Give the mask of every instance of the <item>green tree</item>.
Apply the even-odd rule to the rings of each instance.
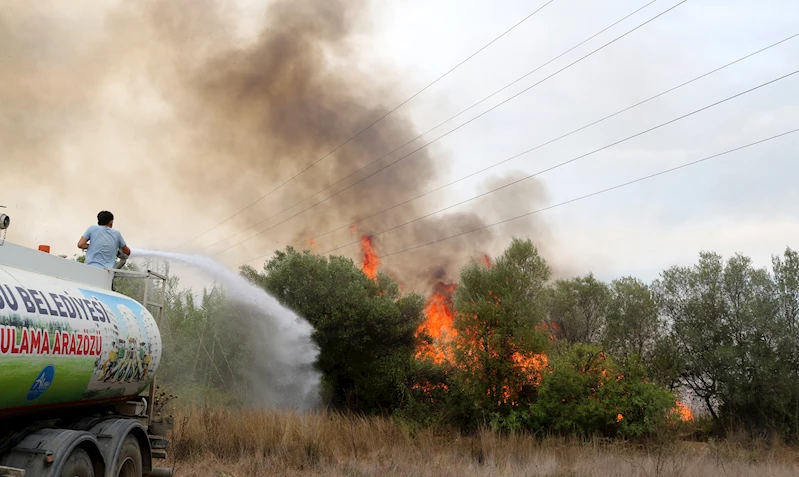
[[[376,280],[368,279],[350,259],[332,256],[328,259],[308,252],[299,252],[289,247],[284,251],[279,251],[265,266],[263,274],[248,267],[242,269],[243,275],[266,289],[282,303],[309,321],[314,328],[313,338],[319,347],[318,367],[322,373],[323,394],[333,406],[360,412],[377,412],[390,410],[398,406],[407,393],[409,376],[416,344],[414,333],[423,318],[424,299],[416,294],[401,296],[397,284],[387,276],[379,274]]]
[[[772,258],[775,282],[777,287],[778,299],[780,318],[791,331],[796,332],[799,325],[799,253],[787,247],[783,258],[776,256]],[[799,344],[799,340],[793,340],[794,342]]]
[[[664,321],[660,316],[657,302],[651,288],[639,279],[631,277],[626,277],[612,281],[610,289],[610,298],[602,342],[604,347],[622,367],[636,363],[642,364],[647,371],[648,377],[658,383],[673,389],[677,386],[682,365],[680,358],[672,353],[674,347],[668,334]]]
[[[782,331],[780,338],[776,344],[779,355],[785,357],[783,361],[787,363],[788,371],[784,378],[784,403],[785,425],[788,434],[794,442],[799,442],[799,253],[787,247],[782,258],[776,255],[772,258],[777,310],[776,315],[777,327]]]
[[[550,292],[549,320],[555,325],[553,330],[556,337],[570,343],[599,344],[607,313],[611,295],[609,288],[606,284],[596,279],[591,273],[584,277],[578,277],[573,279],[556,281]]]
[[[740,424],[751,430],[773,430],[786,434],[796,434],[796,393],[797,385],[795,332],[790,324],[792,285],[796,256],[789,249],[784,260],[774,258],[775,279],[767,270],[754,268],[749,257],[737,255],[724,262],[721,256],[713,253],[702,253],[698,264],[693,267],[674,267],[664,272],[655,286],[659,298],[661,312],[671,327],[672,352],[683,362],[681,382],[704,401],[713,418],[720,424]]]
[[[475,409],[484,414],[507,413],[510,407],[519,401],[532,399],[535,392],[534,383],[524,368],[524,362],[546,348],[546,337],[535,329],[535,325],[541,322],[545,313],[544,302],[545,284],[550,275],[550,268],[531,241],[514,238],[511,244],[492,266],[473,263],[463,268],[460,278],[460,285],[453,296],[456,313],[454,327],[456,331],[455,352],[457,383],[467,402],[467,408]]]
[[[627,277],[612,281],[610,291],[610,298],[603,340],[605,347],[621,362],[626,362],[637,357],[644,358],[653,350],[656,341],[661,334],[662,328],[659,318],[657,304],[654,299],[648,285],[633,277]]]

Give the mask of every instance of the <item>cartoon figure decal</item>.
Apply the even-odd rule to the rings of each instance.
[[[137,393],[146,386],[160,360],[161,346],[157,333],[148,333],[148,329],[155,326],[153,320],[140,304],[130,299],[104,294],[99,292],[80,289],[85,298],[99,300],[112,318],[109,322],[99,324],[104,328],[103,335],[114,338],[103,344],[102,352],[95,361],[94,371],[88,384],[87,397],[93,398]]]

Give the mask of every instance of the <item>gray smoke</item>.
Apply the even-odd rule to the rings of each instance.
[[[370,10],[380,7],[380,2],[363,0],[276,0],[269,3],[253,34],[242,34],[237,20],[221,0],[179,0],[128,2],[92,9],[84,15],[22,4],[0,11],[0,52],[6,59],[0,70],[0,98],[5,99],[0,115],[0,153],[15,186],[3,193],[13,195],[26,223],[16,222],[30,240],[61,240],[70,246],[102,207],[117,214],[116,224],[131,244],[166,249],[197,235],[276,187],[389,111],[399,101],[391,71],[375,76],[365,72],[358,55],[370,30]],[[408,199],[448,181],[449,160],[425,149],[298,217],[216,257],[229,266],[346,224]],[[397,113],[378,124],[273,195],[180,251],[195,251],[242,231],[239,235],[202,251],[215,253],[289,216],[282,214],[246,232],[252,226],[384,155],[419,134],[410,120]],[[382,268],[410,289],[423,291],[440,278],[455,279],[460,265],[485,253],[494,254],[506,246],[515,227],[525,236],[531,231],[529,220],[510,228],[488,229],[383,261]],[[546,199],[539,183],[532,181],[375,239],[378,251],[390,252],[472,229],[516,211],[540,206]],[[360,233],[371,234],[405,222],[455,201],[446,190],[360,223]],[[290,212],[300,210],[407,152],[406,148]],[[347,230],[320,239],[319,250],[326,250],[353,240]],[[52,222],[41,220],[40,207],[26,205],[25,198],[33,195],[47,202]],[[343,251],[360,261],[356,246]]]

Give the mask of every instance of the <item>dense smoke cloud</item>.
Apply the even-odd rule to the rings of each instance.
[[[368,47],[362,36],[369,26],[369,3],[357,0],[272,1],[253,35],[242,34],[223,2],[184,0],[111,4],[66,10],[54,2],[48,5],[17,2],[0,10],[0,154],[3,178],[0,204],[10,205],[14,226],[9,238],[30,245],[50,243],[58,253],[68,253],[101,208],[113,210],[116,224],[133,248],[170,249],[216,224],[294,175],[387,112],[398,101],[388,73],[373,78],[359,67],[358,49]],[[426,149],[297,218],[217,257],[228,266],[343,225],[406,200],[447,181],[449,160]],[[419,134],[409,119],[393,114],[279,191],[207,235],[177,251],[190,253],[244,230],[375,160]],[[486,253],[498,252],[510,238],[488,229],[385,261],[381,267],[410,290],[428,291],[437,281],[455,281],[459,266]],[[486,217],[503,218],[522,203],[527,208],[545,200],[541,187],[532,181],[525,187],[513,187],[488,198],[376,238],[377,250],[390,252],[483,225]],[[254,403],[278,405],[313,379],[280,382],[279,376],[299,376],[291,352],[277,353],[267,319],[253,321],[241,313],[234,321],[253,338],[254,361],[268,367],[253,369]],[[361,223],[361,233],[376,233],[458,200],[445,190]],[[320,239],[319,249],[325,250],[353,240],[346,230]],[[211,254],[255,233],[250,231],[204,250]],[[286,213],[254,229],[258,231],[286,217]],[[342,250],[360,261],[357,246]],[[488,190],[509,178],[487,182]],[[352,177],[352,181],[375,169],[370,168]],[[323,196],[350,184],[347,180]]]
[[[363,34],[369,30],[370,9],[380,5],[361,0],[272,1],[268,6],[254,36],[240,34],[236,17],[221,2],[185,0],[169,2],[138,2],[92,9],[89,16],[21,4],[0,13],[1,49],[7,59],[0,73],[5,101],[0,113],[3,161],[16,185],[5,192],[22,212],[27,226],[19,232],[32,242],[46,236],[70,244],[102,207],[112,209],[118,216],[117,225],[135,245],[166,249],[199,234],[287,180],[387,112],[396,102],[390,71],[375,78],[359,66],[359,49],[370,47]],[[300,216],[216,257],[231,265],[375,213],[446,182],[450,160],[427,148]],[[240,241],[337,191],[410,150],[404,149],[296,208],[247,231],[252,226],[375,160],[419,134],[409,119],[393,114],[274,194],[180,251],[196,251],[238,232],[244,233],[203,250],[212,254]],[[530,182],[376,238],[377,249],[390,252],[481,226],[486,219],[506,218],[506,211],[537,206],[546,200],[539,184]],[[506,228],[498,240],[496,230],[489,229],[384,261],[384,268],[409,288],[428,288],[431,275],[452,280],[461,264],[484,253],[496,253],[508,242],[510,230]],[[362,233],[375,233],[456,201],[446,190],[363,222]],[[352,240],[346,231],[322,238],[319,248],[325,250]],[[344,250],[357,259],[357,247]],[[530,233],[529,220],[519,232]]]

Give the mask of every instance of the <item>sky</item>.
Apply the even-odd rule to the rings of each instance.
[[[116,224],[131,246],[171,251],[215,253],[253,235],[247,228],[283,210],[297,198],[288,191],[265,199],[192,242],[182,245],[233,215],[303,168],[280,171],[279,162],[261,172],[276,176],[271,182],[243,167],[237,155],[252,154],[251,148],[225,147],[238,134],[256,134],[239,110],[227,110],[210,128],[230,127],[210,145],[216,154],[207,158],[190,146],[209,135],[202,112],[209,103],[194,101],[169,75],[186,61],[228,45],[225,55],[249,48],[271,33],[262,26],[276,15],[275,4],[238,0],[221,7],[208,0],[174,18],[133,15],[117,2],[78,2],[69,10],[52,1],[34,8],[10,1],[0,10],[0,31],[15,38],[0,49],[0,164],[9,157],[0,199],[13,221],[7,239],[26,245],[51,244],[54,253],[74,254],[76,241],[101,208],[116,211]],[[493,237],[476,245],[473,254],[498,254],[513,235],[530,236],[539,246],[559,277],[592,272],[605,281],[631,274],[650,282],[667,266],[693,264],[702,250],[749,255],[758,266],[768,266],[771,255],[799,246],[798,133],[614,191],[558,207],[493,228]],[[397,202],[416,173],[419,184],[407,198],[460,178],[602,118],[799,32],[799,4],[789,0],[689,0],[633,33],[427,146],[423,165],[410,157],[375,177]],[[545,3],[541,0],[437,1],[412,0],[392,1],[349,1],[361,17],[342,43],[335,37],[317,59],[347,81],[349,98],[365,109],[388,112]],[[799,78],[799,73],[697,114],[443,213],[477,215],[484,226],[799,128]],[[398,145],[439,124],[648,3],[636,1],[557,0],[407,103],[371,130],[389,137]],[[595,150],[799,69],[798,37],[623,114],[423,198],[408,214],[382,218],[372,234]],[[381,186],[340,195],[359,209],[350,216],[344,205],[318,208],[336,216],[326,223],[324,212],[305,213],[213,257],[231,268],[247,260],[256,267],[275,249],[381,209]],[[413,143],[417,147],[466,122],[676,4],[679,0],[657,0],[620,24]],[[390,253],[453,234],[452,225],[432,219],[413,224],[429,231],[398,242],[390,232],[377,236],[378,252]],[[385,268],[447,256],[453,241],[385,257]],[[190,40],[141,35],[140,31],[176,20]],[[350,136],[341,133],[296,162],[306,165]],[[326,237],[320,248],[333,248],[353,241],[346,230]],[[324,163],[304,174],[339,179],[342,171]],[[336,251],[359,260],[357,244]],[[212,68],[185,85],[213,79]],[[336,11],[309,11],[307,15],[337,15]],[[349,144],[335,155],[346,158]]]
[[[542,213],[559,253],[577,273],[593,272],[606,279],[630,274],[653,280],[664,267],[694,263],[700,250],[713,250],[726,255],[742,252],[764,267],[771,256],[799,242],[799,196],[793,180],[799,170],[796,137],[789,137],[598,197]],[[798,32],[799,6],[794,2],[689,1],[656,21],[545,83],[442,140],[441,147],[468,170],[479,169],[605,116]],[[541,176],[553,204],[798,127],[799,121],[799,79],[795,77]],[[432,116],[447,118],[646,3],[645,2],[555,2],[485,52],[441,82],[429,96],[440,96],[432,107],[419,97],[419,123]],[[506,167],[532,173],[626,137],[799,68],[799,42],[793,40],[623,115],[512,162]],[[404,69],[428,71],[425,77],[435,77],[436,61],[413,61],[417,58],[463,57],[541,2],[465,2],[465,9],[453,2],[394,4],[384,44]],[[578,51],[587,53],[676,2],[657,2]],[[399,38],[409,22],[421,24],[427,33]],[[528,210],[521,204],[500,220]],[[458,191],[467,197],[474,189],[466,185]],[[546,71],[568,64],[566,58]]]

